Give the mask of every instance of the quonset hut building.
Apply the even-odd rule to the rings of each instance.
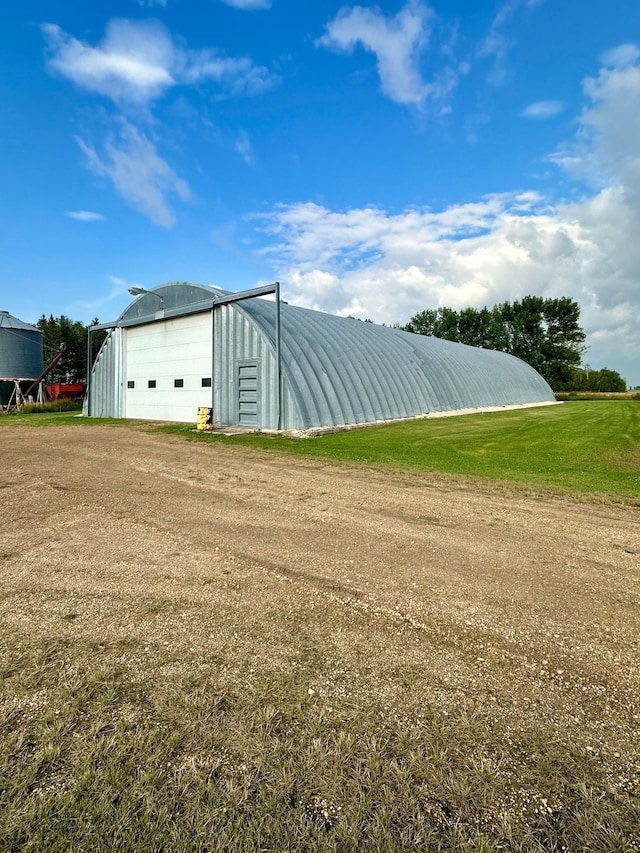
[[[141,293],[114,323],[93,327],[89,336],[99,328],[108,331],[91,370],[85,411],[91,416],[194,422],[199,407],[211,407],[215,426],[300,431],[371,423],[422,416],[429,413],[550,403],[555,399],[550,387],[533,368],[513,356],[289,305],[280,301],[278,284],[236,294],[192,283],[174,282]],[[275,291],[275,301],[257,297]]]

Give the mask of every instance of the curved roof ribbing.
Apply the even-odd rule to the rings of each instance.
[[[552,390],[541,376],[526,363],[505,353],[477,348],[293,306],[281,304],[281,352],[283,372],[293,390],[306,428],[319,425],[360,423],[413,416],[424,413],[548,402],[555,400]],[[250,316],[268,340],[275,346],[274,304],[263,300],[250,300],[237,307]]]
[[[168,312],[186,309],[199,303],[209,303],[222,295],[229,295],[229,292],[216,287],[210,287],[191,282],[170,282],[148,290],[131,302],[120,316],[118,321],[129,321],[152,317],[161,305],[157,299],[158,295],[163,301],[162,306],[164,310]]]

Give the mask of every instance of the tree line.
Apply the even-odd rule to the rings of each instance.
[[[558,388],[559,391],[568,391],[587,392],[591,391],[600,392],[623,392],[627,390],[626,382],[617,371],[612,370],[605,368],[599,370],[595,370],[587,366],[576,368],[571,368],[571,377],[564,387]]]
[[[577,302],[569,297],[547,298],[530,295],[512,303],[507,301],[490,308],[465,308],[459,311],[445,307],[417,312],[403,328],[407,331],[508,353],[521,359],[535,368],[555,391],[576,390],[574,383],[581,382],[581,390],[619,390],[608,385],[626,386],[624,380],[614,371],[586,371],[579,368],[585,349],[585,334],[579,323],[580,308]],[[587,387],[589,383],[607,387]]]

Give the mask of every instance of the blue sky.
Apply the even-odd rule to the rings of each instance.
[[[490,305],[532,293],[578,299],[588,340],[587,364],[619,370],[631,385],[640,385],[640,4],[635,0],[509,0],[505,2],[396,0],[369,5],[317,0],[97,0],[91,3],[25,0],[2,6],[0,31],[2,132],[0,136],[0,286],[3,309],[32,323],[44,312],[86,321],[115,319],[129,302],[128,288],[186,279],[237,291],[279,278],[288,301],[335,313],[400,324],[425,307]]]

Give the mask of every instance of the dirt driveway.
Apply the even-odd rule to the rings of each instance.
[[[318,693],[362,688],[394,702],[437,702],[441,707],[477,706],[508,726],[541,725],[594,749],[631,754],[638,747],[640,682],[640,526],[638,509],[528,495],[519,487],[485,488],[445,476],[341,466],[216,444],[205,445],[125,427],[83,426],[3,428],[0,434],[0,584],[3,629],[16,643],[58,637],[107,643],[120,637],[137,638],[142,646],[130,667],[178,668],[216,657],[230,679],[246,669],[247,661],[290,667],[303,648],[325,649],[328,676],[308,688]],[[417,673],[409,691],[397,671]]]

